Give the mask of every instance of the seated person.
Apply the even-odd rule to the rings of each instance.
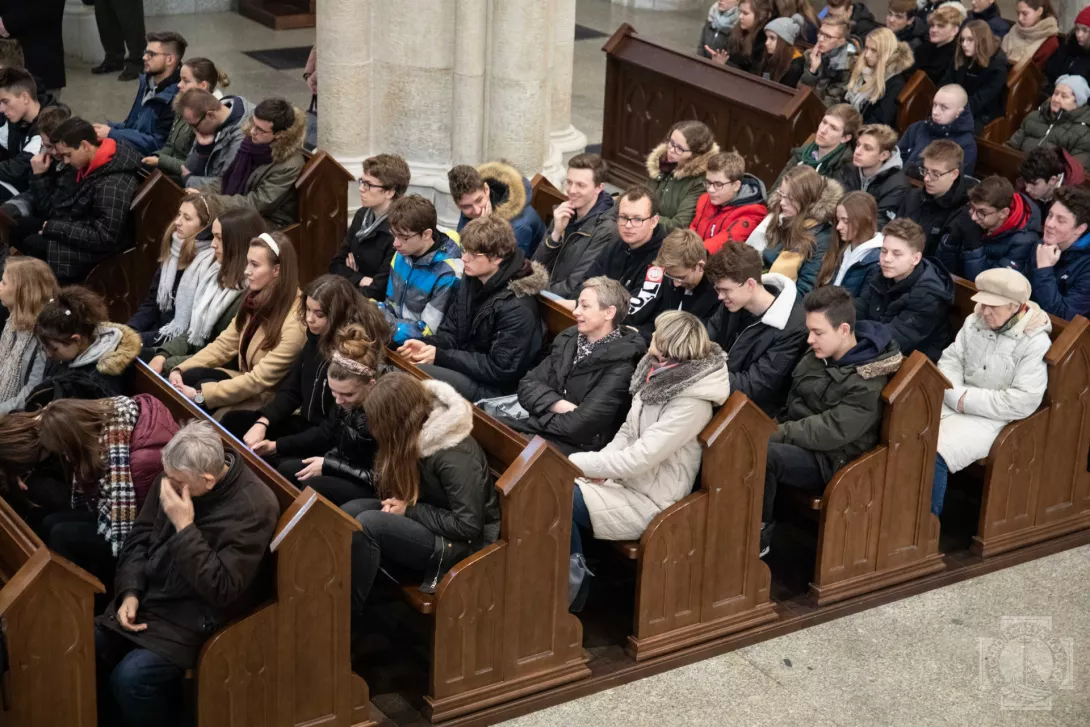
[[[419,576],[421,591],[432,594],[447,571],[467,557],[496,541],[500,532],[500,502],[484,451],[472,436],[473,408],[447,384],[437,381],[421,381],[401,372],[383,376],[367,397],[367,419],[379,453],[376,463],[377,486],[372,495],[347,503],[343,508],[362,525],[362,530],[352,534],[352,612],[358,616],[365,607],[380,567],[393,565]]]
[[[800,83],[810,87],[822,102],[828,107],[843,103],[857,52],[856,46],[849,42],[849,22],[843,19],[826,17],[821,23],[816,45],[804,54],[804,71]]]
[[[964,236],[946,235],[939,246],[938,257],[950,272],[972,280],[984,270],[999,267],[1008,267],[1021,271],[1027,270],[1034,247],[1040,238],[1042,223],[1039,209],[1024,194],[1016,192],[1008,180],[997,175],[989,176],[969,191],[969,215],[978,228],[964,230]]]
[[[665,238],[666,231],[659,221],[657,195],[646,186],[634,185],[626,190],[618,199],[617,231],[615,235],[603,249],[588,271],[588,278],[603,275],[620,282],[635,299],[645,287],[654,288],[662,281],[649,278],[649,270],[653,265]],[[574,301],[568,301],[568,306],[574,309]]]
[[[1011,24],[1001,16],[996,0],[971,0],[972,9],[967,16],[970,22],[979,20],[984,22],[997,40],[1002,38],[1011,30]]]
[[[208,198],[202,195],[189,193],[183,197],[172,224],[164,230],[159,250],[159,264],[153,276],[149,292],[140,306],[126,324],[141,335],[143,346],[148,347],[167,339],[167,333],[161,332],[173,319],[179,307],[192,312],[195,280],[191,274],[188,286],[182,291],[181,284],[185,272],[195,261],[196,255],[210,249],[212,238],[210,227],[216,212]]]
[[[709,159],[705,180],[706,191],[698,200],[696,214],[689,228],[700,235],[709,254],[715,254],[727,243],[744,242],[767,214],[764,183],[756,177],[745,172],[745,162],[742,156],[735,151],[717,153]]]
[[[647,185],[657,196],[659,221],[667,232],[676,229],[687,229],[694,217],[698,199],[704,191],[704,183],[708,160],[720,151],[712,131],[701,121],[682,121],[672,126],[665,140],[649,154],[646,165],[649,178]]]
[[[166,725],[186,710],[180,699],[185,671],[196,667],[201,647],[209,637],[259,603],[265,595],[258,590],[259,575],[281,511],[274,495],[246,466],[240,456],[226,452],[213,426],[206,422],[192,422],[180,430],[162,451],[164,474],[152,488],[118,560],[114,603],[96,620],[95,639],[98,675],[105,688],[99,703],[100,724]]]
[[[957,37],[967,14],[965,8],[959,4],[946,2],[927,16],[928,34],[915,54],[916,62],[915,69],[923,71],[936,86],[940,85],[948,70],[953,65],[957,47]]]
[[[26,409],[31,411],[54,400],[64,398],[97,399],[119,396],[122,392],[123,376],[140,352],[141,345],[139,335],[127,326],[109,322],[106,304],[100,296],[82,287],[73,286],[64,288],[41,309],[33,331],[48,359],[41,383],[27,397]]]
[[[941,514],[948,476],[988,456],[996,438],[1007,424],[1031,416],[1041,404],[1048,382],[1047,365],[1044,358],[1051,345],[1049,317],[1034,303],[1029,302],[1031,291],[1029,281],[1017,271],[999,268],[983,272],[974,280],[978,291],[972,298],[977,304],[973,313],[967,317],[953,344],[943,352],[937,366],[952,385],[945,391],[939,431],[931,510],[936,515]]]
[[[819,21],[817,13],[809,0],[774,0],[773,4],[775,9],[774,15],[792,19],[799,27],[799,36],[802,41],[811,45],[816,42],[819,25]]]
[[[57,204],[47,205],[47,215],[40,229],[20,238],[16,231],[11,244],[23,253],[47,261],[61,283],[82,281],[96,264],[119,253],[132,245],[129,208],[140,181],[140,157],[129,145],[116,143],[112,138],[99,142],[91,124],[76,116],[58,125],[51,137],[58,157],[76,170],[74,187],[69,195],[49,187],[55,181],[44,159],[32,159],[31,193],[41,200],[54,200]]]
[[[925,19],[918,11],[916,0],[889,0],[886,21],[886,27],[893,31],[898,41],[906,43],[914,53],[918,53],[924,40],[928,35],[928,27]]]
[[[345,238],[330,264],[329,272],[342,276],[354,284],[364,296],[379,302],[385,300],[394,250],[393,238],[388,219],[390,205],[405,194],[411,179],[411,173],[405,160],[398,155],[380,154],[364,160],[359,185],[360,209],[355,213]]]
[[[714,287],[704,274],[708,253],[698,234],[690,230],[675,230],[667,235],[656,258],[648,272],[644,286],[637,295],[632,297],[627,319],[627,326],[636,328],[648,343],[654,331],[654,322],[661,313],[671,310],[681,310],[691,313],[705,323],[720,307]],[[656,277],[659,283],[652,284]]]
[[[169,32],[149,32],[143,59],[143,73],[131,108],[124,122],[109,122],[105,124],[94,124],[99,141],[110,139],[130,145],[141,157],[151,154],[163,146],[171,130],[174,120],[173,101],[178,91],[179,68],[188,43],[179,33]]]
[[[738,23],[739,15],[739,0],[716,0],[710,7],[706,22],[702,29],[697,49],[697,55],[710,59],[714,51],[722,51],[726,49],[730,31]]]
[[[157,169],[168,176],[177,184],[182,185],[182,169],[194,144],[195,132],[185,119],[183,115],[176,110],[172,127],[162,147],[152,154],[143,158],[142,162],[146,166]],[[179,70],[178,89],[174,104],[190,89],[201,89],[222,98],[222,93],[217,87],[227,87],[231,81],[225,72],[218,70],[213,62],[206,58],[195,57],[184,60]]]
[[[296,312],[302,305],[298,288],[297,256],[291,242],[281,233],[263,233],[251,241],[247,256],[247,275],[249,287],[233,323],[203,349],[171,370],[168,381],[184,396],[219,417],[231,409],[259,409],[273,399],[273,390],[289,372],[291,365],[305,344],[305,327]]]
[[[599,540],[637,540],[655,516],[690,493],[701,465],[702,451],[698,436],[713,416],[714,408],[724,404],[730,392],[726,353],[709,340],[703,324],[689,313],[669,310],[658,318],[649,351],[640,361],[632,378],[632,405],[616,436],[598,452],[575,452],[568,457],[584,474],[575,481],[571,552],[578,561],[583,553],[581,529]],[[584,579],[581,588],[590,583]]]
[[[1090,94],[1090,86],[1084,77],[1068,75],[1059,78],[1050,99],[1026,116],[1020,127],[1006,143],[1010,146],[1027,153],[1040,146],[1055,146],[1064,149],[1085,168],[1090,166],[1090,109],[1086,104]]]
[[[810,347],[794,370],[785,408],[778,417],[778,430],[771,436],[768,446],[760,541],[761,557],[769,552],[774,524],[774,504],[779,486],[785,486],[820,494],[837,471],[878,444],[883,418],[882,390],[901,365],[903,358],[887,326],[869,321],[856,322],[856,309],[850,294],[836,286],[826,286],[809,293],[803,301]]]
[[[175,313],[172,319],[159,333],[164,338],[152,348],[145,347],[140,355],[156,373],[169,372],[198,352],[232,325],[242,303],[247,285],[246,277],[247,257],[251,241],[266,231],[265,221],[254,209],[240,207],[223,211],[211,224],[211,247],[199,253],[183,275],[179,284],[183,303]]]
[[[923,151],[917,172],[923,183],[923,188],[910,188],[896,216],[910,219],[918,223],[924,231],[926,237],[925,258],[937,255],[941,239],[948,235],[963,237],[977,234],[972,231],[976,226],[968,214],[968,192],[977,182],[961,173],[964,153],[958,144],[949,140],[939,140],[930,143]]]
[[[988,123],[1005,115],[1008,71],[1007,58],[1000,49],[998,40],[983,20],[974,20],[967,23],[960,33],[954,63],[947,71],[943,81],[944,85],[954,84],[962,87],[968,95],[970,111],[974,117],[975,133],[979,134]]]
[[[968,97],[964,89],[955,84],[940,87],[933,100],[931,116],[927,119],[915,122],[904,132],[898,144],[904,167],[911,172],[917,169],[924,149],[933,141],[948,139],[963,148],[962,174],[972,177],[977,157],[977,147],[974,137],[974,122],[972,114],[968,107]]]
[[[460,233],[469,221],[494,214],[511,225],[515,233],[517,244],[527,258],[531,256],[545,234],[545,225],[531,203],[532,191],[529,180],[510,164],[502,161],[484,163],[477,168],[467,165],[458,165],[448,172],[449,191],[461,213],[456,230]]]
[[[1047,218],[1053,202],[1056,190],[1062,186],[1080,186],[1085,180],[1085,174],[1080,165],[1069,163],[1067,155],[1059,147],[1038,147],[1027,153],[1019,169],[1019,178],[1016,184],[1019,191],[1023,191],[1040,208],[1043,221]]]
[[[797,87],[804,69],[804,61],[802,53],[794,44],[801,28],[794,18],[786,17],[777,17],[768,22],[764,27],[765,45],[765,54],[763,63],[754,71],[761,77],[791,88]]]
[[[431,202],[418,195],[412,195],[395,200],[389,208],[388,217],[395,253],[392,260],[385,298],[379,307],[393,331],[393,343],[400,346],[408,340],[433,335],[438,329],[463,275],[462,249],[459,245],[438,229],[436,209]]]
[[[464,397],[472,402],[515,392],[518,382],[532,366],[543,344],[543,330],[536,296],[547,283],[547,274],[540,264],[530,262],[517,246],[511,225],[497,215],[473,220],[464,228],[461,239],[465,274],[437,331],[421,339],[409,339],[397,350],[431,377],[450,384]]]
[[[1012,66],[1016,67],[1031,62],[1040,70],[1044,70],[1049,59],[1059,46],[1058,36],[1060,32],[1055,11],[1050,0],[1019,0],[1016,5],[1017,13],[1017,22],[1002,39],[1002,48]]]
[[[864,49],[855,62],[846,90],[845,101],[858,110],[867,125],[879,124],[890,126],[896,123],[898,111],[898,98],[907,81],[906,72],[914,65],[914,54],[908,44],[898,41],[893,31],[886,28],[879,28],[866,36]]]
[[[864,126],[860,130],[851,165],[843,166],[835,178],[846,192],[861,191],[868,193],[875,198],[878,208],[877,224],[880,230],[890,220],[894,218],[910,188],[910,184],[902,168],[901,154],[897,146],[898,140],[897,134],[890,126],[876,124]]]
[[[306,115],[287,101],[279,98],[265,99],[255,108],[251,117],[243,126],[244,139],[235,157],[222,176],[196,189],[216,195],[216,204],[221,209],[237,206],[247,206],[259,211],[272,229],[280,229],[298,221],[298,205],[295,184],[306,163],[302,150],[306,129]]]
[[[760,251],[770,272],[782,274],[794,281],[801,295],[813,289],[825,255],[836,220],[836,206],[844,191],[839,183],[822,177],[810,167],[800,166],[789,171],[769,201],[769,214],[747,240],[747,244]]]
[[[826,0],[823,18],[840,19],[846,21],[851,29],[851,38],[853,42],[857,41],[856,46],[862,45],[861,41],[869,36],[871,32],[877,28],[881,27],[870,10],[865,3],[851,0]]]
[[[879,268],[872,272],[855,302],[857,320],[881,323],[888,327],[902,354],[907,356],[917,349],[935,361],[950,342],[951,336],[947,312],[954,301],[954,283],[943,266],[922,257],[926,239],[916,222],[902,218],[892,222],[884,229]]]
[[[806,347],[805,316],[797,289],[790,279],[778,274],[761,274],[762,262],[759,252],[746,245],[729,245],[709,259],[706,273],[713,282],[723,307],[706,323],[710,339],[726,352],[731,391],[741,391],[771,417],[782,408],[790,382],[791,373]]]
[[[637,332],[624,324],[630,295],[617,281],[600,276],[585,281],[574,314],[576,325],[560,333],[553,341],[549,355],[520,381],[518,388],[518,402],[529,415],[526,419],[503,419],[513,428],[530,436],[542,435],[567,454],[576,451],[596,451],[605,446],[618,431],[630,404],[629,386],[635,367],[646,351],[646,345]]]
[[[41,141],[40,151],[30,159],[31,177],[27,179],[28,189],[0,205],[0,210],[14,222],[9,232],[12,239],[21,239],[30,234],[39,232],[43,221],[50,215],[54,204],[68,201],[74,193],[76,170],[64,163],[56,152],[52,139],[57,127],[72,116],[69,107],[60,103],[43,108],[36,119],[36,125]],[[0,260],[7,254],[5,248],[0,243]],[[36,190],[30,183],[35,178],[39,179]],[[42,170],[40,175],[34,173],[35,168]]]
[[[720,51],[710,51],[710,58],[713,62],[733,67],[748,73],[759,73],[767,60],[766,37],[764,30],[772,17],[774,9],[770,0],[741,0],[738,4],[738,21],[730,31],[725,48]]]
[[[228,96],[219,98],[209,91],[197,88],[191,88],[181,95],[175,104],[178,114],[193,131],[194,140],[181,169],[183,184],[188,187],[204,188],[223,175],[233,162],[244,142],[246,135],[243,127],[253,114],[255,106],[242,96]]]
[[[0,278],[0,303],[8,314],[0,338],[0,415],[23,409],[29,395],[42,381],[47,363],[44,347],[35,335],[34,330],[38,315],[48,302],[58,296],[60,288],[50,268],[43,261],[19,255],[8,260]]]
[[[1081,187],[1063,187],[1056,192],[1054,203],[1044,226],[1043,238],[1029,258],[1027,276],[1032,284],[1032,297],[1045,312],[1069,321],[1076,315],[1090,316],[1090,224],[1090,191]]]
[[[778,187],[786,172],[799,165],[810,166],[824,177],[834,177],[842,167],[851,163],[853,146],[859,129],[862,125],[862,116],[850,104],[840,103],[829,108],[818,127],[813,140],[800,147],[793,149],[791,158],[770,189],[774,192]]]
[[[830,240],[830,245],[818,274],[817,287],[831,284],[843,287],[855,297],[860,295],[868,278],[878,267],[882,247],[883,235],[877,231],[877,220],[878,210],[874,197],[865,192],[855,191],[847,194],[839,200],[836,209],[836,226]]]
[[[612,197],[604,188],[608,165],[599,155],[583,153],[569,159],[565,182],[567,200],[556,207],[544,240],[533,253],[533,260],[545,266],[549,273],[548,291],[568,300],[577,294],[591,265],[606,244],[612,239],[616,224],[616,209]]]
[[[51,105],[53,98],[39,99],[35,82],[32,76],[24,70],[15,68],[0,69],[0,105],[6,120],[0,128],[0,202],[4,202],[19,194],[28,190],[31,176],[31,158],[39,154],[42,149],[42,142],[38,124],[44,102]]]
[[[1065,75],[1079,75],[1085,78],[1090,78],[1090,9],[1084,8],[1075,17],[1073,26],[1066,38],[1048,59],[1044,71],[1047,81],[1043,90],[1046,94],[1051,94],[1058,78]]]

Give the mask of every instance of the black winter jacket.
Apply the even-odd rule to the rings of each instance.
[[[309,457],[317,455],[333,444],[335,436],[335,425],[330,421],[337,407],[327,382],[328,361],[319,352],[319,337],[307,331],[305,345],[293,363],[288,374],[277,387],[274,399],[260,411],[273,424],[286,420],[297,411],[311,425],[306,430],[276,439],[276,451],[278,456],[289,457]]]
[[[845,193],[853,191],[865,191],[875,198],[878,208],[878,230],[882,229],[889,221],[896,217],[910,189],[910,183],[902,168],[902,162],[899,150],[895,149],[892,155],[871,180],[864,181],[861,171],[853,164],[846,165],[840,169],[835,178],[844,188]]]
[[[372,214],[369,209],[361,208],[356,213],[340,247],[330,263],[329,272],[344,277],[354,284],[365,297],[381,302],[386,299],[388,282],[394,250],[393,243],[393,235],[390,231],[388,220],[384,215],[377,223],[371,221],[367,235],[361,235],[365,218]],[[354,270],[347,265],[347,256],[352,253],[358,270]],[[372,277],[372,282],[367,286],[359,287],[359,283],[365,277]]]
[[[31,159],[41,148],[41,139],[38,127],[39,114],[34,121],[14,123],[9,121],[3,123],[7,130],[6,148],[0,149],[0,181],[15,188],[18,193],[27,191],[32,174]],[[43,109],[54,104],[54,99],[50,94],[38,99]]]
[[[33,75],[41,78],[47,89],[65,88],[66,82],[63,37],[62,29],[65,4],[65,0],[0,0],[0,16],[10,37],[19,42],[24,52],[26,68]]]
[[[148,293],[137,310],[126,324],[140,334],[156,332],[173,319],[175,311],[173,307],[170,312],[163,312],[159,306],[157,298],[162,271],[162,265],[159,265],[156,269],[151,282]],[[184,270],[177,270],[171,291],[176,295]]]
[[[1007,58],[1002,50],[997,50],[986,68],[982,68],[974,61],[956,69],[952,63],[943,79],[942,85],[955,84],[962,86],[969,96],[969,105],[977,132],[990,122],[1005,115],[1006,84],[1009,68]]]
[[[608,192],[603,190],[591,210],[581,218],[570,220],[559,243],[554,243],[551,238],[554,227],[551,221],[545,239],[537,246],[532,259],[544,265],[549,274],[549,291],[563,298],[576,299],[583,283],[589,277],[588,272],[603,249],[617,234],[617,208]]]
[[[1009,266],[1025,275],[1042,231],[1042,222],[1040,210],[1025,193],[1016,193],[1009,222],[1012,226],[997,234],[986,234],[976,225],[959,230],[964,236],[952,234],[945,236],[939,246],[938,257],[951,272],[971,280],[985,270]]]
[[[968,192],[977,182],[961,175],[947,192],[939,197],[933,197],[922,188],[911,188],[905,197],[896,216],[913,220],[921,226],[927,238],[925,253],[925,257],[932,257],[937,255],[942,240],[949,235],[962,239],[980,229],[970,218],[968,212]]]
[[[47,361],[42,383],[33,390],[27,399],[25,409],[31,411],[44,406],[54,400],[64,398],[91,400],[123,395],[126,373],[141,351],[140,335],[126,326],[108,322],[97,329],[91,346],[71,362]]]
[[[918,52],[922,44],[929,34],[929,29],[925,18],[918,14],[911,17],[907,26],[895,34],[898,41],[907,43],[914,53]]]
[[[209,493],[193,499],[195,515],[193,524],[177,532],[160,505],[161,475],[153,485],[120,553],[116,574],[114,603],[96,621],[96,625],[110,630],[184,668],[194,667],[201,647],[219,629],[261,601],[270,585],[262,569],[280,512],[274,493],[247,468],[240,456],[227,455],[228,471]],[[138,621],[149,625],[146,630],[134,633],[121,628],[116,611],[128,593],[138,596]]]
[[[361,481],[373,487],[373,469],[377,445],[369,429],[369,422],[365,411],[361,408],[349,410],[335,405],[327,417],[328,426],[322,425],[332,436],[333,448],[326,452],[323,458],[322,474],[338,477],[352,481]]]
[[[806,349],[808,333],[805,322],[805,312],[793,281],[778,274],[766,274],[761,278],[765,289],[777,297],[772,305],[759,317],[743,309],[733,313],[723,306],[707,324],[709,337],[726,352],[731,391],[741,391],[770,416],[774,416],[782,409],[790,385],[792,372]]]
[[[1077,75],[1090,79],[1090,50],[1083,49],[1074,37],[1072,33],[1048,59],[1044,71],[1047,81],[1045,87],[1041,89],[1043,99],[1051,94],[1058,78],[1064,75]]]
[[[995,37],[1000,41],[1010,30],[1011,24],[1000,15],[998,3],[994,3],[981,12],[977,12],[970,10],[968,14],[968,21],[977,20],[983,20],[988,24]]]
[[[587,273],[587,278],[603,275],[622,283],[635,300],[644,286],[647,273],[658,253],[666,234],[665,228],[660,223],[653,232],[651,239],[638,248],[632,249],[623,240],[615,228],[611,240],[603,249]],[[634,308],[629,314],[633,313],[639,308]]]
[[[625,320],[625,325],[635,327],[649,344],[655,328],[655,320],[662,313],[672,310],[680,310],[691,313],[705,323],[721,308],[714,285],[709,278],[705,275],[693,290],[687,293],[683,287],[677,286],[670,280],[666,278],[663,268],[653,266],[648,272],[643,287],[630,304],[630,314]]]
[[[917,349],[936,362],[952,340],[947,311],[954,301],[954,284],[948,272],[936,261],[923,259],[905,279],[897,281],[884,277],[880,267],[873,269],[856,302],[857,319],[877,322],[888,326],[902,353],[907,356]]]
[[[937,46],[930,41],[929,37],[925,37],[922,41],[920,47],[915,51],[916,69],[924,71],[936,86],[942,86],[942,81],[948,70],[953,64],[956,53],[958,42],[956,38],[942,46]]]
[[[633,372],[646,351],[646,345],[637,332],[622,327],[619,339],[598,345],[590,355],[575,364],[578,336],[577,327],[571,327],[554,338],[549,356],[523,378],[518,387],[519,404],[530,414],[529,419],[513,423],[515,429],[530,434],[538,434],[555,442],[566,453],[577,451],[598,451],[610,442],[625,419],[631,400],[629,389]],[[575,411],[563,414],[554,413],[549,409],[559,400],[566,400],[578,406]]]
[[[27,182],[28,186],[27,190],[2,205],[2,209],[11,217],[22,217],[40,220],[48,219],[54,211],[69,207],[74,200],[76,189],[76,170],[62,162],[54,161],[46,172]]]
[[[435,335],[423,338],[424,342],[436,347],[434,365],[460,372],[480,384],[497,389],[506,394],[514,393],[517,383],[533,364],[543,344],[544,334],[536,297],[547,284],[548,276],[543,266],[527,260],[521,250],[516,250],[484,285],[472,276],[463,278]]]

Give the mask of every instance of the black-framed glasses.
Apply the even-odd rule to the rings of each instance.
[[[921,178],[937,180],[942,178],[952,173],[956,170],[954,169],[941,172],[928,169],[922,164],[917,167],[917,171]]]
[[[146,48],[142,54],[143,57],[152,58],[159,56],[168,56],[173,54],[167,53],[163,53],[152,51]]]
[[[721,182],[713,181],[705,179],[704,184],[705,188],[709,191],[718,191],[722,189],[733,182],[725,182]]]
[[[414,238],[422,235],[422,232],[414,233],[410,235],[404,235],[395,231],[392,231],[393,236],[395,241],[406,242]]]
[[[646,218],[622,216],[618,216],[618,221],[621,226],[628,227],[638,227],[644,225],[651,217]]]
[[[370,183],[361,177],[356,180],[359,186],[361,192],[369,192],[371,189],[388,190],[389,186]]]
[[[678,153],[687,153],[691,151],[691,150],[680,145],[675,142],[671,139],[668,139],[667,142],[669,148],[674,151]]]
[[[983,221],[993,215],[997,214],[998,210],[984,210],[969,204],[969,214],[972,219]]]

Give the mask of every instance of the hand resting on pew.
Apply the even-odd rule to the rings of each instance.
[[[417,339],[410,339],[397,349],[398,354],[406,357],[413,363],[418,365],[425,364],[433,364],[435,360],[436,350],[435,346],[426,344],[422,341]]]

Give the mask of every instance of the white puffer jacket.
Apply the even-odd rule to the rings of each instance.
[[[590,514],[594,538],[609,540],[638,539],[656,514],[690,493],[701,463],[702,449],[696,438],[712,418],[714,406],[722,405],[729,395],[729,379],[725,354],[715,345],[713,355],[705,359],[689,361],[658,372],[649,379],[650,355],[644,356],[632,379],[633,402],[624,423],[612,441],[599,452],[571,454],[570,460],[584,471],[586,478],[605,479],[604,483],[595,484],[584,478],[577,479]]]
[[[966,319],[953,344],[942,353],[938,367],[954,386],[945,392],[937,449],[952,472],[960,471],[977,460],[987,457],[995,438],[1008,423],[1026,418],[1035,412],[1040,405],[1047,387],[1047,368],[1044,357],[1050,346],[1051,320],[1035,303],[1029,303],[1030,310],[1011,328],[1001,333],[992,330],[976,312]],[[957,413],[957,403],[965,393],[964,413]]]

